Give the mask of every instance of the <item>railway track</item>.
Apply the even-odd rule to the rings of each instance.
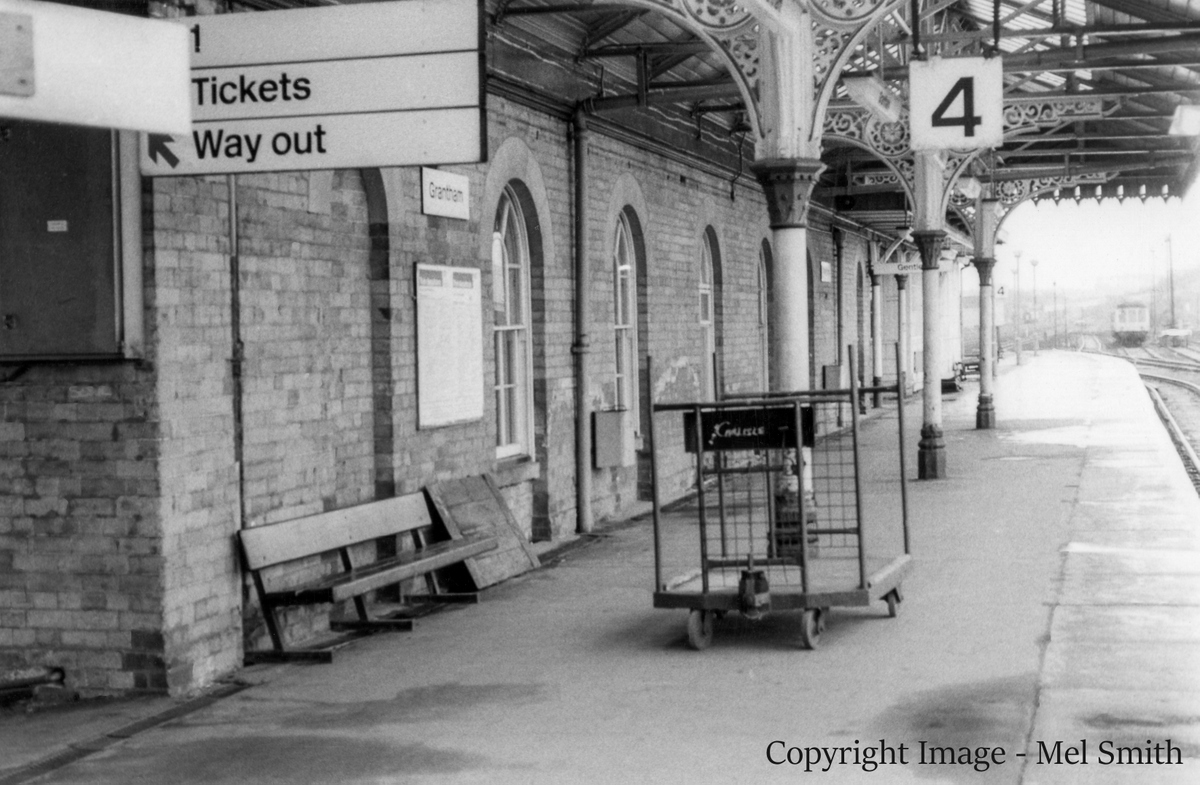
[[[1147,381],[1147,386],[1157,411],[1168,431],[1194,487],[1200,494],[1200,460],[1194,446],[1200,427],[1200,385],[1170,377],[1141,373],[1142,378]],[[1178,400],[1174,394],[1163,395],[1163,389],[1159,385],[1168,385],[1180,391],[1188,400]],[[1180,419],[1188,426],[1180,425]]]
[[[1146,385],[1161,419],[1164,423],[1193,485],[1200,495],[1200,458],[1197,453],[1200,443],[1200,360],[1200,355],[1188,349],[1159,347],[1155,348],[1141,347],[1133,348],[1119,347],[1114,351],[1106,351],[1099,339],[1092,336],[1094,348],[1086,350],[1130,360],[1134,364]]]

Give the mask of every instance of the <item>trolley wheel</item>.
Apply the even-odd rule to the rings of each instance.
[[[823,609],[805,609],[802,616],[801,631],[801,647],[811,650],[817,648],[820,638],[825,626],[825,614]]]
[[[899,613],[899,606],[902,600],[902,597],[898,588],[886,594],[884,598],[887,605],[888,616],[895,619]]]
[[[714,613],[698,609],[692,609],[689,614],[687,626],[688,643],[694,650],[701,651],[706,649],[711,645],[713,634],[713,621]]]

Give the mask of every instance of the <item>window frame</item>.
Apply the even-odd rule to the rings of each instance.
[[[533,455],[533,412],[531,294],[531,257],[527,220],[518,195],[512,185],[505,185],[495,212],[492,243],[493,339],[494,366],[492,391],[495,410],[495,450],[497,459]],[[516,350],[510,356],[519,355],[521,367],[513,373],[503,374],[510,368],[506,360],[510,355],[504,351],[513,340]],[[519,290],[514,297],[512,277],[515,273]],[[515,392],[511,399],[504,394],[510,390]]]
[[[716,337],[715,274],[714,267],[719,249],[714,247],[715,240],[711,226],[702,233],[699,276],[697,295],[698,317],[703,347],[701,377],[704,388],[700,391],[703,398],[716,401],[716,376],[715,359],[717,354]]]
[[[617,410],[636,411],[639,403],[638,368],[638,333],[637,254],[633,229],[624,210],[618,214],[614,230],[613,253],[613,288],[614,406]]]
[[[758,320],[762,381],[764,391],[769,385],[770,353],[770,302],[769,283],[767,265],[769,252],[765,242],[759,248],[757,272],[758,280],[757,314]]]

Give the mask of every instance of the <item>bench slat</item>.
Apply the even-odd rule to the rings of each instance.
[[[368,591],[385,587],[459,562],[466,558],[479,555],[497,547],[497,539],[489,535],[474,535],[462,539],[433,543],[418,551],[412,551],[350,571],[331,574],[315,582],[287,591],[266,593],[268,601],[275,605],[295,605],[338,602],[360,596]]]
[[[395,535],[432,524],[423,492],[407,495],[277,523],[242,529],[238,534],[249,570],[256,570],[381,537]]]

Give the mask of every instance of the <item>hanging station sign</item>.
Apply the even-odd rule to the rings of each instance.
[[[1001,57],[931,58],[927,60],[915,60],[909,63],[910,111],[910,133],[912,150],[953,150],[994,148],[1003,144],[1003,84]]]
[[[872,273],[876,275],[911,275],[920,274],[923,270],[922,262],[919,255],[914,254],[898,261],[877,262],[872,265]],[[957,257],[957,251],[943,252],[939,257],[938,269],[941,273],[949,272],[954,269],[954,262]]]
[[[878,262],[872,265],[872,272],[876,275],[908,275],[919,274],[922,270],[922,263],[919,256],[914,255],[899,261]]]
[[[479,162],[486,159],[479,4],[474,0],[408,0],[404,2],[374,3],[186,18],[191,55],[190,97],[193,125],[190,134],[148,134],[142,139],[141,168],[145,175],[184,175]]]

